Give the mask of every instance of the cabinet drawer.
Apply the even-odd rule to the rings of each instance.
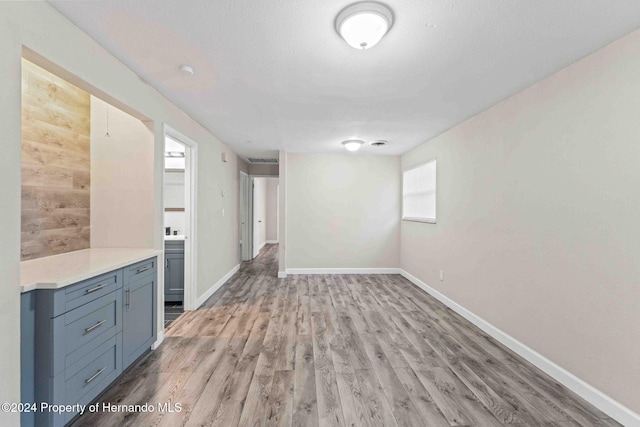
[[[153,258],[143,261],[137,263],[124,268],[124,279],[125,283],[129,283],[143,277],[156,274],[157,261],[157,257],[153,257]]]
[[[122,276],[122,270],[120,269],[97,276],[57,290],[43,290],[38,292],[38,306],[43,307],[47,312],[47,317],[52,318],[60,315],[106,295],[118,289],[122,288],[123,283]]]
[[[104,342],[87,355],[65,370],[64,375],[60,380],[64,380],[64,393],[66,403],[77,403],[86,404],[92,400],[112,381],[122,372],[121,345],[121,334],[118,334]]]
[[[166,241],[165,244],[165,253],[184,253],[184,241]]]
[[[84,305],[53,319],[54,353],[52,375],[56,375],[66,368],[69,364],[92,351],[102,342],[120,332],[122,328],[122,296],[121,291],[116,291]]]

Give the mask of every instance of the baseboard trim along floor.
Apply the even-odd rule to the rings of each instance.
[[[400,270],[397,268],[290,268],[286,270],[286,274],[309,274],[313,275],[320,274],[400,274]]]
[[[438,300],[495,339],[549,375],[554,379],[599,409],[617,421],[625,426],[640,426],[640,415],[633,411],[550,360],[462,306],[403,269],[396,269],[398,274],[400,274],[418,287]]]
[[[240,267],[240,264],[238,264],[226,274],[215,284],[202,295],[197,298],[195,305],[194,310],[196,310],[207,300],[225,283],[236,273],[237,273]]]

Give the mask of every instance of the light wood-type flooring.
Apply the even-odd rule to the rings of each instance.
[[[397,274],[393,275],[297,275],[277,280],[277,245],[267,245],[255,260],[243,264],[241,270],[197,311],[187,312],[169,326],[163,345],[141,360],[101,397],[100,402],[155,405],[155,412],[87,414],[76,421],[75,426],[277,426],[495,426],[515,424],[519,426],[613,426],[618,424]],[[158,412],[157,403],[181,403],[181,412]]]

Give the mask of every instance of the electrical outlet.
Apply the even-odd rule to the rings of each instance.
[[[225,209],[222,209],[222,215],[224,218],[225,214]]]
[[[444,272],[445,271],[441,270],[439,272],[439,277],[440,281],[444,281]]]

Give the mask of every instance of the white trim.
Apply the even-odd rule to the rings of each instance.
[[[278,273],[277,277],[280,278],[286,278],[287,276],[287,272],[285,271],[278,271]]]
[[[266,241],[261,244],[260,245],[255,251],[252,259],[258,256],[260,251],[261,251],[267,242],[268,241]]]
[[[152,351],[155,350],[160,347],[160,346],[164,340],[164,326],[163,324],[163,329],[157,333],[157,340],[152,344],[151,349]]]
[[[173,128],[166,123],[163,123],[165,141],[168,136],[187,146],[185,164],[185,213],[187,216],[187,230],[185,230],[185,278],[184,294],[183,297],[185,310],[197,309],[194,307],[197,291],[197,238],[198,234],[197,227],[198,197],[198,143],[181,132]],[[164,228],[164,209],[163,211],[163,230]]]
[[[249,199],[251,194],[250,189],[251,182],[248,173],[240,170],[240,192],[239,196],[240,202],[239,216],[240,220],[240,237],[240,262],[244,261],[248,261],[252,259],[251,247],[253,238],[250,232],[251,231],[250,222],[251,218],[250,211],[250,203]]]
[[[193,310],[196,310],[209,298],[225,283],[236,273],[237,273],[240,267],[240,264],[238,264],[209,289],[201,296],[196,299],[195,304]]]
[[[278,242],[278,240],[266,240],[264,244],[277,244]]]
[[[335,274],[400,274],[400,269],[396,268],[288,268],[286,270],[286,274]]]
[[[405,270],[399,269],[401,275],[418,287],[440,301],[507,347],[546,373],[569,389],[620,423],[626,426],[640,426],[640,415],[633,411],[547,358],[504,332],[428,285]]]

